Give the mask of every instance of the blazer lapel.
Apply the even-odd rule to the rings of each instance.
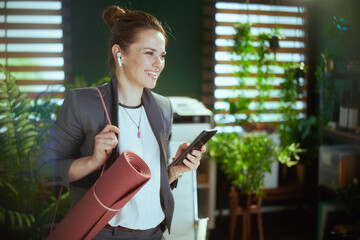
[[[168,159],[166,148],[166,138],[163,115],[160,110],[160,108],[149,89],[144,89],[144,92],[142,98],[143,103],[151,126],[159,145],[161,162],[160,161],[161,173],[161,189],[160,187],[161,204],[164,210],[166,224],[170,234],[171,223],[174,210],[174,200],[171,192],[170,187],[168,180],[167,167],[167,157]]]
[[[167,160],[166,149],[166,142],[165,131],[163,123],[164,121],[158,105],[151,93],[149,89],[144,89],[144,91],[142,97],[142,102],[144,106],[148,119],[159,145],[160,151],[162,158],[165,162],[165,164]]]

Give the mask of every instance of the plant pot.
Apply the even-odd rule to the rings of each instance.
[[[298,68],[294,71],[297,71],[295,73],[295,77],[296,79],[303,78],[304,78],[305,74],[304,69]]]
[[[279,37],[277,36],[272,36],[269,41],[270,47],[273,51],[276,51],[279,47]]]
[[[298,175],[297,171],[296,166],[292,167],[288,167],[284,164],[283,163],[280,167],[279,185],[293,185],[298,183]]]
[[[300,163],[297,165],[296,166],[296,173],[297,181],[298,185],[302,186],[304,185],[305,173],[305,165]]]

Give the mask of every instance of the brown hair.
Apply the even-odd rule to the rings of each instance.
[[[166,42],[167,40],[166,33],[163,28],[160,22],[152,15],[142,11],[136,11],[125,10],[116,5],[112,5],[106,9],[103,13],[103,18],[105,22],[111,31],[110,36],[108,43],[109,51],[109,64],[112,69],[115,69],[115,62],[113,58],[111,49],[114,44],[118,44],[122,50],[122,51],[126,52],[131,44],[135,43],[138,34],[140,30],[148,29],[152,29],[158,31],[164,35]]]

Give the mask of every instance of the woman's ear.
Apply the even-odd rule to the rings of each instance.
[[[117,58],[117,52],[121,52],[121,49],[119,45],[118,44],[114,44],[112,47],[112,54],[115,61]]]
[[[117,61],[120,68],[122,65],[122,54],[120,46],[117,44],[116,44],[112,46],[112,54],[115,61],[116,63]]]

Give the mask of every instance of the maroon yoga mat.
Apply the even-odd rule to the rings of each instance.
[[[127,151],[125,151],[98,180],[87,192],[48,236],[47,240],[66,239],[76,240],[85,239],[92,239],[117,213],[151,178],[151,171],[145,162],[137,154]]]

